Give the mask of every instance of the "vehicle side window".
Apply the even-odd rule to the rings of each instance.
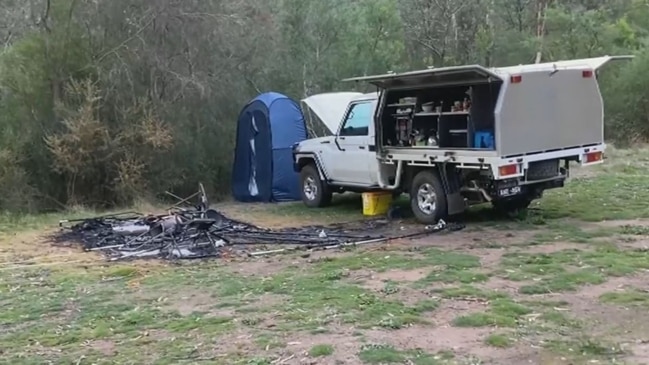
[[[340,136],[365,136],[369,134],[369,126],[373,117],[372,102],[363,102],[354,104],[346,116],[344,123],[340,132]]]

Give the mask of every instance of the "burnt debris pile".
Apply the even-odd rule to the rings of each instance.
[[[199,191],[186,199],[175,197],[180,202],[166,210],[168,214],[154,215],[145,215],[135,212],[126,212],[83,219],[60,221],[61,230],[54,238],[55,242],[60,244],[72,242],[81,244],[85,250],[102,252],[111,260],[119,260],[152,257],[170,259],[182,259],[216,257],[224,255],[234,245],[289,245],[294,249],[325,249],[365,243],[377,242],[431,233],[447,228],[444,222],[414,233],[402,234],[398,236],[375,233],[387,230],[387,220],[371,220],[355,224],[343,224],[328,226],[311,226],[278,230],[266,229],[231,219],[210,207],[203,186],[199,183]],[[290,250],[285,248],[254,252],[252,255],[280,252]],[[198,204],[193,205],[189,202],[198,196]]]

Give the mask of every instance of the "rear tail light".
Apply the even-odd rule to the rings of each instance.
[[[593,75],[593,71],[591,70],[583,70],[582,73],[582,77],[585,78],[591,78]]]
[[[603,158],[603,154],[600,150],[600,152],[596,152],[588,153],[585,155],[585,162],[587,163],[591,163],[601,161]]]
[[[511,164],[513,165],[509,165],[501,166],[499,168],[499,172],[500,176],[505,176],[514,175],[518,174],[518,165],[516,164]]]
[[[510,82],[513,84],[522,82],[522,76],[520,75],[512,75],[510,79]]]

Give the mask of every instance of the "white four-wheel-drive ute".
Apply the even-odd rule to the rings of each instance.
[[[425,69],[419,71],[353,78],[347,81],[367,82],[377,86],[378,92],[366,94],[348,92],[319,94],[307,98],[302,101],[333,133],[329,136],[306,140],[294,146],[294,167],[301,173],[302,199],[309,208],[329,205],[333,193],[384,190],[410,194],[412,211],[420,222],[430,224],[448,216],[461,213],[470,205],[491,202],[495,207],[509,212],[527,208],[534,199],[540,198],[545,190],[562,187],[568,175],[571,162],[584,166],[602,163],[605,148],[603,103],[597,79],[598,70],[610,61],[628,59],[633,56],[607,56],[594,58],[497,68],[487,68],[477,65]]]

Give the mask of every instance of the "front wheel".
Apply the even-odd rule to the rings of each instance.
[[[441,219],[446,218],[448,209],[446,195],[439,175],[431,171],[421,171],[413,178],[410,194],[411,207],[414,215],[419,222],[426,224],[435,224]]]
[[[314,165],[311,164],[304,166],[300,172],[301,190],[301,194],[302,200],[307,207],[323,207],[328,205],[331,203],[332,195],[331,189],[325,182],[321,180],[317,169]]]

